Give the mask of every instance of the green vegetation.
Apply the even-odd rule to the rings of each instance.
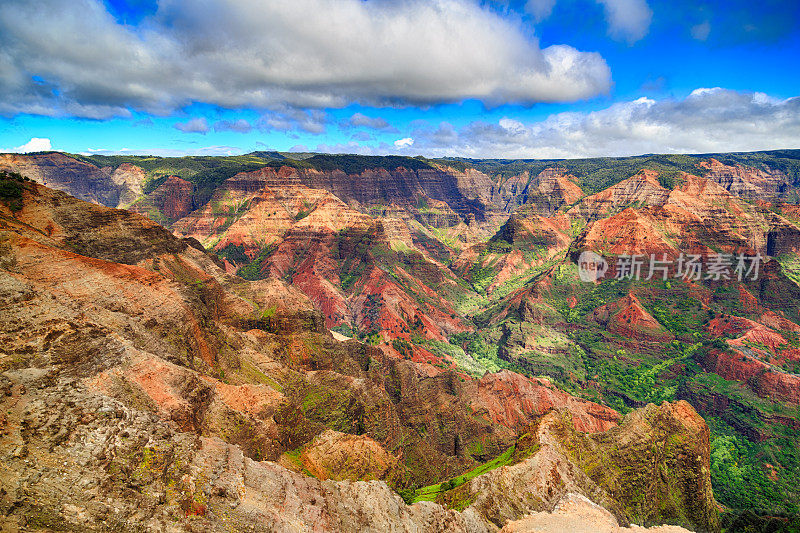
[[[391,343],[394,349],[399,353],[406,359],[410,359],[413,354],[413,346],[407,341],[400,339],[393,339]]]
[[[748,439],[740,434],[723,420],[714,416],[706,415],[706,420],[712,430],[711,451],[711,474],[715,497],[736,512],[747,510],[763,516],[791,516],[800,514],[800,492],[796,480],[800,478],[800,451],[797,446],[796,434],[792,434],[785,430],[779,430],[792,436],[778,436],[761,442]]]
[[[502,265],[502,260],[514,249],[523,251],[524,260],[531,262],[545,258],[547,254],[547,243],[528,239],[520,243],[511,243],[497,236],[488,241],[476,260],[472,264],[466,277],[475,291],[496,301],[501,299],[511,292],[523,286],[541,272],[548,269],[554,264],[555,260],[549,261],[516,275],[499,286],[493,288],[491,294],[487,294],[487,289],[494,281]]]
[[[423,346],[433,353],[446,360],[453,361],[460,370],[476,376],[481,376],[487,371],[495,371],[499,370],[499,366],[493,361],[487,358],[480,360],[475,359],[465,352],[461,347],[451,343],[434,340],[415,335],[412,340],[418,345]]]
[[[324,171],[331,171],[340,170],[349,174],[359,174],[370,169],[379,169],[394,170],[401,167],[411,170],[433,169],[434,167],[423,158],[415,158],[399,156],[371,156],[319,154],[305,160],[304,163],[317,170]]]
[[[12,211],[19,211],[22,207],[22,202],[24,183],[30,180],[18,173],[12,172],[0,171],[0,201],[6,202]]]
[[[786,254],[782,254],[776,258],[780,264],[783,272],[787,277],[800,286],[800,257],[796,254]]]
[[[465,473],[438,484],[430,485],[416,490],[411,502],[426,501],[434,501],[443,493],[455,489],[474,478],[480,475],[499,467],[514,463],[514,455],[516,448],[516,444],[492,460],[487,462]]]
[[[263,320],[269,320],[275,317],[277,313],[277,305],[273,305],[266,309],[261,312],[261,314],[260,318]]]
[[[506,362],[498,358],[497,353],[498,347],[496,343],[488,344],[485,335],[474,332],[452,334],[450,337],[449,342],[459,347],[474,360],[479,364],[491,372],[496,372],[500,370]]]
[[[585,360],[587,375],[594,381],[602,384],[602,395],[594,397],[578,388],[575,392],[625,412],[649,402],[672,401],[687,397],[708,422],[712,433],[712,479],[716,498],[737,516],[746,510],[757,515],[784,516],[797,515],[800,496],[796,485],[800,475],[800,452],[796,443],[800,432],[788,425],[768,421],[773,417],[783,420],[800,420],[800,409],[786,407],[783,403],[761,398],[739,382],[728,381],[714,374],[708,373],[698,364],[709,350],[725,351],[730,349],[723,339],[710,336],[706,327],[711,318],[733,311],[740,312],[736,286],[716,287],[710,311],[690,295],[682,284],[663,284],[651,294],[639,294],[642,304],[662,325],[677,337],[675,341],[660,344],[653,352],[630,353],[624,346],[623,340],[599,328],[577,329],[571,336],[587,353]],[[721,412],[714,408],[712,398],[724,398],[728,407]],[[596,288],[591,293],[599,297],[593,305],[607,299]],[[573,317],[580,320],[582,309]]]
[[[225,258],[235,265],[244,265],[250,261],[250,259],[246,254],[246,248],[242,245],[229,244],[215,253],[220,257]]]
[[[561,266],[554,272],[555,283],[553,296],[560,295],[561,297],[556,300],[556,308],[568,322],[577,323],[583,320],[587,315],[598,307],[618,300],[628,294],[630,290],[630,280],[611,280],[596,284],[582,284],[578,287],[571,279],[571,264],[567,271]],[[573,296],[572,305],[567,297]]]
[[[498,176],[502,179],[529,172],[533,177],[548,167],[557,167],[565,170],[578,178],[580,187],[586,192],[591,194],[605,189],[637,173],[644,168],[654,170],[665,174],[661,185],[668,186],[675,185],[676,176],[682,171],[698,174],[700,170],[695,165],[706,156],[684,155],[672,154],[614,158],[573,159],[569,160],[466,160],[482,172]]]
[[[237,274],[244,279],[252,281],[263,279],[268,276],[264,272],[265,265],[275,248],[272,244],[268,246],[264,246],[257,256],[251,261],[237,270]]]

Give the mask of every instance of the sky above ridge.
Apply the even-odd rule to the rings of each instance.
[[[691,153],[800,148],[800,3],[796,0],[486,0],[38,0],[0,1],[0,152],[54,150],[88,154],[231,155],[263,150],[515,158],[560,158],[683,152]]]

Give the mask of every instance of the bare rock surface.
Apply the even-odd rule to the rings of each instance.
[[[504,533],[560,533],[564,532],[577,533],[627,533],[640,532],[663,533],[688,533],[688,530],[678,526],[657,526],[646,528],[639,526],[621,527],[613,515],[603,508],[582,495],[574,493],[569,493],[558,503],[552,513],[542,512],[534,513],[516,521],[507,523],[499,532]]]

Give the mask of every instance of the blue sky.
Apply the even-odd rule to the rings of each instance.
[[[524,1],[432,0],[160,0],[43,0],[39,2],[8,0],[0,4],[0,151],[55,149],[78,153],[235,154],[258,150],[283,150],[478,157],[574,157],[666,152],[697,152],[800,148],[800,4],[796,1],[528,0]]]

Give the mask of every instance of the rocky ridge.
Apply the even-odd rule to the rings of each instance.
[[[268,532],[287,528],[349,530],[355,528],[490,531],[499,527],[482,512],[457,512],[432,503],[407,504],[391,489],[456,475],[514,444],[519,428],[535,421],[553,407],[563,407],[569,424],[590,431],[606,431],[619,417],[613,410],[565,394],[546,383],[510,373],[487,376],[481,381],[451,372],[428,376],[414,362],[398,361],[356,341],[337,342],[324,330],[322,318],[304,294],[276,279],[248,282],[225,273],[224,265],[192,239],[179,239],[149,220],[129,212],[91,205],[33,183],[24,183],[21,209],[0,206],[0,330],[2,334],[3,431],[2,510],[7,527],[102,529],[135,522],[151,530],[220,530],[248,525]],[[505,382],[514,382],[521,403],[511,411],[500,395]],[[306,477],[303,468],[320,476],[359,479],[336,481]],[[549,497],[519,512],[547,510]],[[566,473],[580,477],[580,470],[569,467]]]

